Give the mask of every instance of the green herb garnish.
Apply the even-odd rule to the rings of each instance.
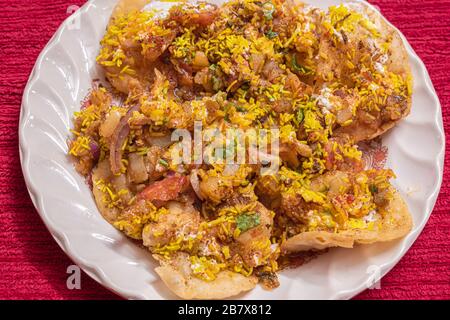
[[[372,194],[378,193],[378,191],[379,191],[377,186],[375,185],[371,185],[370,184],[369,189]]]
[[[271,39],[271,40],[277,37],[278,35],[278,33],[273,31],[272,29],[266,32],[266,34],[267,38]]]
[[[307,75],[312,73],[312,69],[309,68],[305,66],[299,64],[296,59],[295,55],[292,55],[291,64],[291,66],[294,71],[304,75]]]
[[[247,112],[247,109],[242,106],[238,105],[235,105],[236,110],[240,112]]]
[[[237,228],[243,232],[244,232],[257,226],[260,224],[260,216],[256,213],[247,213],[245,214],[241,214],[236,217],[236,222]]]
[[[159,158],[158,163],[167,168],[169,167],[169,163],[167,161],[163,159],[160,159]]]
[[[262,5],[264,17],[267,19],[265,20],[272,20],[273,18],[273,14],[275,11],[275,7],[272,2],[267,2]]]
[[[303,109],[299,109],[297,112],[296,119],[298,124],[302,123],[302,122],[304,119],[304,113]]]
[[[212,83],[212,86],[214,91],[218,91],[220,90],[222,86],[222,82],[219,78],[214,75],[213,75],[211,79]]]

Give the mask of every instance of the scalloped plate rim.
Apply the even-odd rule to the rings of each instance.
[[[123,289],[115,284],[113,279],[109,278],[100,267],[96,266],[73,253],[71,247],[70,242],[63,230],[59,230],[51,224],[41,203],[45,195],[41,192],[38,192],[28,174],[30,157],[24,140],[25,120],[30,108],[27,102],[31,87],[40,78],[41,64],[50,49],[59,43],[58,39],[65,30],[72,19],[77,15],[85,14],[91,5],[94,5],[97,0],[89,0],[76,12],[64,20],[39,55],[32,70],[23,94],[19,122],[19,155],[23,174],[30,197],[43,222],[61,249],[88,275],[109,290],[127,299],[144,299],[149,298],[141,294]],[[415,227],[408,236],[409,240],[396,257],[390,260],[383,269],[379,276],[374,279],[368,278],[357,287],[350,290],[337,292],[329,298],[334,299],[348,299],[353,297],[368,288],[368,284],[378,281],[388,273],[408,251],[422,231],[430,216],[438,197],[443,178],[445,148],[446,144],[442,118],[442,110],[440,102],[425,65],[409,43],[404,35],[381,14],[384,20],[398,32],[406,46],[409,58],[413,58],[418,62],[420,70],[423,74],[427,91],[431,92],[439,111],[434,123],[438,130],[442,143],[435,164],[439,172],[438,180],[432,192],[426,202],[427,213],[421,224]],[[373,5],[363,0],[341,0],[341,2],[357,2],[368,6],[378,11]],[[305,0],[306,3],[313,2]]]

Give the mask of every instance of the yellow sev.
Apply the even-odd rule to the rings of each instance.
[[[181,27],[168,50],[170,57],[189,64],[197,51],[204,52],[215,75],[230,79],[215,96],[186,102],[169,96],[169,81],[165,80],[151,96],[143,96],[141,100],[141,112],[134,113],[131,120],[150,120],[153,126],[165,130],[172,119],[179,120],[181,115],[186,115],[187,121],[182,123],[188,127],[192,120],[201,120],[205,126],[228,128],[266,128],[279,127],[282,143],[298,143],[314,147],[311,156],[303,157],[298,168],[293,169],[284,164],[275,179],[280,194],[299,197],[312,208],[305,224],[305,230],[349,228],[375,228],[375,223],[361,219],[374,208],[373,189],[385,191],[389,188],[390,174],[382,171],[369,173],[352,186],[351,195],[362,204],[357,210],[344,203],[333,203],[326,192],[311,189],[311,181],[324,173],[327,154],[325,147],[336,126],[336,115],[320,107],[316,98],[308,93],[296,95],[291,92],[287,74],[295,72],[303,80],[315,73],[313,54],[319,47],[314,31],[319,27],[299,13],[285,32],[274,32],[274,22],[259,15],[259,3],[251,1],[233,1],[245,14],[252,13],[251,23],[263,27],[268,33],[242,34],[240,17],[219,18],[216,25],[200,34],[195,28]],[[153,252],[167,258],[180,251],[189,252],[192,272],[200,278],[211,282],[220,271],[227,269],[250,276],[255,271],[243,263],[233,261],[233,247],[228,245],[208,246],[211,256],[202,255],[197,248],[208,232],[214,230],[218,236],[235,240],[243,233],[236,226],[236,216],[254,210],[256,197],[249,204],[229,207],[204,216],[197,233],[192,237],[179,236],[172,238],[167,245],[152,248]],[[109,25],[97,60],[103,67],[120,70],[119,74],[135,76],[139,70],[130,61],[129,48],[146,55],[156,44],[147,40],[152,37],[162,37],[173,31],[154,16],[153,12],[134,12],[118,18]],[[406,97],[411,94],[411,81],[382,68],[377,71],[371,63],[370,54],[359,57],[353,48],[343,54],[343,63],[349,71],[348,77],[355,83],[354,94],[358,99],[351,111],[352,117],[339,125],[343,127],[352,125],[360,108],[381,113],[390,95]],[[323,24],[333,37],[339,37],[336,32],[351,33],[359,25],[375,37],[379,36],[375,26],[362,15],[342,6],[330,8],[330,13]],[[76,157],[81,157],[90,150],[90,143],[95,134],[87,135],[103,117],[97,104],[92,104],[75,115],[78,124],[68,153]],[[200,177],[205,180],[209,176],[220,177],[223,186],[240,194],[252,194],[256,184],[252,179],[252,168],[243,165],[231,176],[224,175],[224,166],[213,165],[207,169],[200,169]],[[114,225],[133,238],[140,238],[143,228],[151,228],[150,222],[156,222],[166,211],[150,207],[138,215],[121,215]],[[286,237],[286,230],[275,230],[274,240],[255,243],[255,248],[262,252],[263,271],[277,271],[276,254],[270,250],[271,244],[280,244]],[[103,201],[107,207],[123,210],[133,203],[122,203],[126,190],[115,190],[109,182],[99,179],[94,185],[104,193]],[[273,61],[281,71],[275,81],[266,81],[248,61],[257,56],[264,62]],[[336,159],[342,161],[351,160],[360,161],[362,154],[352,143],[334,143],[332,147]],[[122,146],[124,152],[147,156],[149,147],[134,144],[133,131]],[[341,86],[331,70],[323,77],[332,92]],[[294,57],[297,69],[308,67],[312,72],[300,72],[290,66],[287,51],[296,51]],[[288,111],[278,112],[271,108],[278,102],[286,103]],[[108,140],[99,138],[102,151],[107,151]],[[358,68],[370,75],[370,83],[357,72]],[[220,110],[211,110],[208,100],[216,102]],[[274,1],[275,17],[282,2]],[[257,87],[256,96],[251,96],[250,86]],[[304,65],[297,65],[297,52]],[[327,54],[320,52],[321,59],[328,59]],[[234,98],[232,105],[226,103],[230,96]],[[306,136],[300,137],[299,130],[303,129]],[[383,52],[387,52],[388,43],[383,45]]]

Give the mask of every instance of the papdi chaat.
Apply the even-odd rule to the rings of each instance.
[[[77,171],[89,180],[98,210],[110,224],[147,248],[160,265],[155,271],[172,292],[184,299],[226,298],[254,288],[258,283],[268,290],[279,286],[277,272],[289,265],[289,257],[301,252],[318,251],[333,247],[351,248],[355,246],[401,238],[411,230],[412,220],[407,206],[391,183],[395,176],[393,170],[368,166],[359,144],[375,139],[393,127],[410,112],[412,100],[412,78],[406,50],[399,35],[378,13],[365,4],[347,3],[324,10],[293,0],[232,0],[221,5],[204,2],[179,2],[164,13],[148,7],[145,0],[121,0],[115,9],[102,39],[97,61],[107,79],[94,86],[74,117],[69,152]],[[244,162],[214,161],[215,157],[235,160],[236,150],[251,144],[244,137],[242,145],[224,133],[231,130],[252,131],[257,136],[264,132],[269,141],[262,157],[248,162],[250,151],[244,151]],[[185,148],[180,149],[180,142],[194,149],[200,147],[195,138],[174,140],[174,131],[194,133],[197,124],[201,125],[201,153],[214,143],[215,147],[207,159],[199,160],[195,152],[183,153],[183,162],[176,158]],[[218,141],[205,139],[206,132],[220,133]]]

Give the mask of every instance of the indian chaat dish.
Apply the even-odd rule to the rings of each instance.
[[[99,210],[106,220],[129,237],[141,241],[159,262],[156,272],[175,294],[183,298],[226,298],[254,288],[258,282],[267,289],[278,287],[277,271],[283,268],[289,256],[297,252],[388,241],[402,237],[411,230],[412,221],[406,205],[390,182],[396,175],[389,169],[373,169],[366,166],[358,143],[376,138],[410,113],[412,78],[405,49],[399,36],[375,11],[361,4],[348,4],[331,7],[326,11],[293,0],[233,0],[220,6],[204,2],[174,4],[165,16],[154,10],[144,10],[147,0],[123,0],[116,7],[101,43],[97,62],[103,69],[109,84],[94,87],[79,111],[75,113],[69,149],[78,172],[92,181],[92,191]],[[195,121],[200,121],[205,129],[279,129],[279,170],[272,174],[261,175],[263,163],[234,165],[198,163],[174,163],[171,133],[178,128],[193,131]]]

